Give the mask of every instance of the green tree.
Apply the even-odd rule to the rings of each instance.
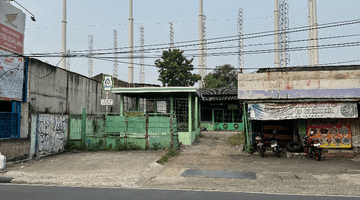
[[[218,88],[237,88],[237,76],[238,72],[237,71],[234,67],[228,64],[225,64],[221,66],[217,66],[214,71],[208,74],[204,79],[204,87],[205,89]]]
[[[191,72],[195,67],[191,64],[194,59],[188,60],[182,55],[184,51],[180,51],[179,49],[172,49],[174,50],[164,51],[161,58],[155,61],[155,64],[158,69],[159,74],[159,78],[158,80],[162,82],[164,87],[167,86],[192,86],[201,79],[200,75],[196,74],[192,74]]]

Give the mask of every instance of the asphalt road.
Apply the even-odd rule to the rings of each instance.
[[[139,199],[154,200],[186,200],[190,199],[209,200],[216,200],[220,199],[224,200],[231,199],[252,200],[256,199],[267,200],[283,200],[287,199],[298,200],[340,200],[344,199],[348,200],[355,199],[359,199],[359,197],[331,196],[296,195],[276,194],[249,193],[235,192],[203,191],[166,190],[150,189],[135,189],[113,188],[76,187],[37,186],[0,184],[0,200],[49,200],[49,199],[56,200],[72,199],[81,200],[95,200],[99,199],[103,200],[112,199],[131,199],[135,200]]]

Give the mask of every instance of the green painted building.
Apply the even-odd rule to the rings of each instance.
[[[236,89],[215,88],[217,89],[199,89],[198,92],[200,96],[201,118],[200,116],[201,128],[202,130],[219,131],[232,131],[243,130],[242,115],[243,111],[238,102],[237,91]]]
[[[179,143],[180,142],[185,145],[191,145],[200,133],[200,123],[199,118],[200,114],[199,109],[199,96],[196,87],[146,87],[142,88],[113,88],[112,93],[121,95],[120,110],[120,116],[130,116],[134,118],[133,120],[142,116],[147,116],[144,122],[134,126],[132,129],[128,128],[127,131],[140,132],[139,128],[143,125],[146,133],[145,136],[150,148],[155,145],[166,146],[164,145],[172,142],[163,140],[159,142],[151,142],[153,138],[159,137],[159,133],[163,137],[172,135],[173,136],[168,138],[177,138]],[[164,120],[169,121],[169,125],[162,125],[159,122]],[[169,127],[167,130],[164,126]],[[126,121],[130,124],[132,122]]]

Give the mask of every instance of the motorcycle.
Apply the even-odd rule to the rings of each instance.
[[[265,154],[266,149],[262,140],[261,136],[258,134],[255,138],[257,146],[257,148],[261,157],[264,157],[264,152]]]
[[[274,129],[273,133],[270,138],[271,142],[270,145],[271,143],[271,149],[272,147],[273,151],[278,158],[280,158],[280,153],[282,152],[282,148],[281,147],[278,143],[275,137],[275,136],[277,133],[276,129],[275,131]]]
[[[321,160],[322,148],[320,146],[320,142],[318,140],[305,135],[303,138],[304,147],[304,151],[307,157],[315,157],[316,160],[319,161]]]

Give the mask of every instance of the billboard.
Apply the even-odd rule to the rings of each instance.
[[[309,135],[311,131],[313,134],[312,138],[316,138],[320,143],[322,148],[351,148],[351,134],[352,136],[351,129],[352,119],[309,119],[307,125],[307,133]]]
[[[23,54],[24,45],[23,43],[24,39],[25,23],[25,14],[15,7],[8,3],[4,1],[0,0],[0,47],[1,47],[14,53]]]
[[[10,53],[1,49],[0,50],[0,100],[10,100],[21,101],[22,97],[23,80],[24,74],[24,58],[22,57],[8,57]]]

